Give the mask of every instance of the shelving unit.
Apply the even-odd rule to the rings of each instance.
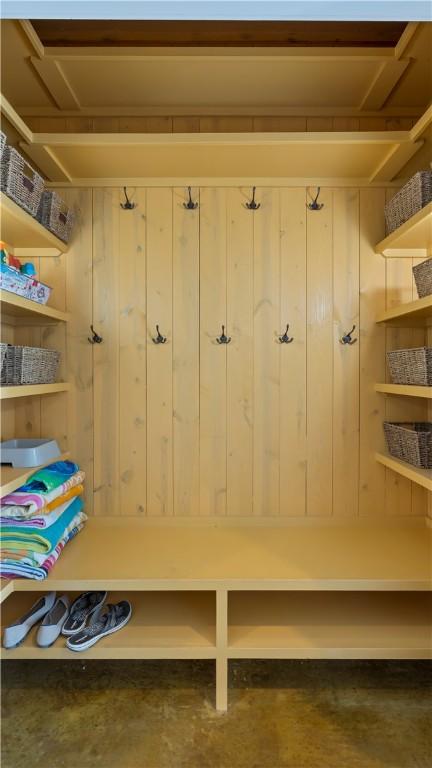
[[[34,468],[15,468],[8,466],[1,466],[1,474],[0,497],[2,497],[10,493],[23,485],[30,476],[39,469],[53,462],[51,460]],[[69,453],[63,453],[55,460],[59,461],[64,460],[69,458]]]
[[[424,658],[431,655],[431,629],[428,617],[432,608],[432,595],[427,593],[396,592],[392,593],[343,592],[311,592],[306,594],[298,592],[232,592],[229,596],[228,621],[228,653],[231,658],[319,658],[372,659]]]
[[[69,246],[59,239],[13,201],[1,192],[0,197],[1,237],[12,249],[30,248],[35,249],[40,249],[40,255],[43,256],[46,249],[59,253],[65,253]],[[49,255],[55,255],[51,251]]]
[[[0,387],[0,400],[11,399],[23,397],[27,397],[53,394],[70,390],[70,384],[65,382],[58,382],[60,383],[25,385],[8,385]]]
[[[428,296],[406,304],[397,306],[387,310],[376,318],[376,323],[390,323],[393,325],[408,326],[413,325],[425,326],[432,323],[432,296]]]
[[[431,252],[432,246],[432,201],[430,203],[375,246],[375,252],[390,257],[394,256],[393,250],[401,250],[424,249],[428,252]]]
[[[62,322],[67,322],[70,317],[68,313],[59,310],[46,305],[42,305],[19,296],[4,290],[0,290],[0,306],[2,318],[2,322],[12,325],[47,325]]]
[[[131,620],[122,631],[111,636],[89,649],[85,654],[85,658],[98,659],[142,659],[163,658],[180,659],[184,658],[203,659],[211,659],[216,657],[216,601],[214,592],[143,592],[137,593],[119,592],[110,594],[110,601],[115,603],[126,598],[132,603],[133,611]],[[18,648],[3,652],[3,658],[37,659],[42,658],[76,660],[77,655],[65,647],[65,638],[61,637],[48,649],[40,649],[35,642],[36,631],[32,631]],[[16,595],[14,601],[6,601],[2,613],[2,621],[5,626],[30,608],[39,596],[33,593],[23,592]],[[71,601],[76,597],[78,593],[69,593]]]
[[[377,461],[398,474],[427,489],[427,490],[432,491],[432,470],[418,468],[408,464],[386,453],[376,453],[376,459]]]
[[[375,391],[384,394],[402,396],[432,399],[432,386],[403,385],[387,383],[377,383],[375,386]]]

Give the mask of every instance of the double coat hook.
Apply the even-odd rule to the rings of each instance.
[[[227,337],[225,333],[225,327],[226,326],[222,325],[222,332],[221,336],[216,338],[216,342],[219,344],[229,344],[231,341],[231,337]]]
[[[196,210],[198,207],[198,202],[194,202],[192,199],[191,187],[189,185],[188,190],[188,201],[183,203],[183,207],[187,210]]]
[[[153,343],[158,344],[165,344],[167,340],[167,338],[163,336],[160,332],[159,327],[159,325],[156,325],[156,328],[157,336],[152,338]]]
[[[356,343],[358,338],[352,339],[352,335],[356,328],[356,325],[353,325],[353,327],[350,332],[346,334],[340,339],[340,343],[343,345],[352,345]]]
[[[289,326],[289,324],[287,324],[285,333],[281,336],[278,337],[281,344],[289,344],[293,342],[294,338],[288,336]]]
[[[320,194],[320,187],[317,187],[317,192],[315,198],[312,199],[312,202],[308,203],[307,204],[308,209],[316,211],[316,210],[320,210],[324,207],[324,203],[318,203],[318,201]]]
[[[124,203],[120,203],[121,208],[124,210],[132,210],[136,208],[136,204],[132,202],[129,198],[127,194],[127,189],[125,186],[123,189],[125,198],[125,202]]]
[[[246,203],[246,208],[253,211],[259,209],[261,204],[256,202],[255,199],[256,188],[254,185],[252,192],[252,197],[251,201]]]
[[[99,344],[103,342],[103,338],[95,331],[93,325],[90,326],[90,327],[92,334],[92,338],[88,337],[88,339],[89,343],[94,344]]]

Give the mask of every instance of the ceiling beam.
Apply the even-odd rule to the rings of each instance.
[[[381,65],[364,98],[360,105],[360,110],[380,110],[384,105],[387,100],[406,70],[410,63],[411,59],[405,59],[399,60],[395,58],[385,62]]]
[[[61,64],[52,58],[45,56],[41,59],[31,56],[31,63],[59,109],[72,109],[79,110],[80,104],[78,99],[74,91],[62,69]]]
[[[424,145],[423,141],[407,142],[396,145],[390,149],[387,155],[370,176],[370,182],[385,182],[392,181],[400,171],[418,151]]]
[[[0,93],[0,107],[1,113],[16,130],[21,138],[30,143],[33,141],[33,133],[7,99]]]
[[[56,182],[72,182],[72,177],[64,167],[50,147],[42,144],[37,144],[33,143],[29,144],[23,142],[19,144],[23,150],[32,160],[46,177],[51,181]]]

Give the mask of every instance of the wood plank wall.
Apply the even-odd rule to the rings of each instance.
[[[72,393],[18,401],[13,412],[7,404],[4,436],[50,435],[71,451],[87,473],[86,511],[99,515],[140,515],[152,517],[333,517],[424,515],[428,506],[426,492],[374,462],[374,452],[383,447],[383,419],[426,419],[425,403],[375,394],[373,384],[386,378],[385,349],[425,343],[425,333],[418,329],[385,329],[374,324],[378,311],[415,297],[410,259],[384,259],[373,252],[373,244],[382,238],[386,189],[322,189],[322,211],[307,211],[308,191],[304,188],[257,188],[260,207],[255,213],[244,208],[250,189],[192,189],[199,210],[184,210],[185,189],[133,189],[134,211],[121,210],[122,189],[67,190],[67,198],[78,210],[77,232],[69,253],[59,259],[39,259],[40,276],[54,286],[53,304],[73,313],[67,328],[15,329],[15,341],[61,348],[64,370],[72,384]],[[355,324],[356,345],[342,346],[338,339]],[[93,347],[88,341],[91,322],[105,341]],[[222,324],[232,340],[229,345],[218,345]],[[292,344],[280,344],[278,338],[288,325]],[[167,343],[154,345],[157,324]]]

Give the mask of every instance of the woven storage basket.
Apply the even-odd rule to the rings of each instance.
[[[1,190],[21,207],[31,214],[32,216],[36,216],[40,202],[44,186],[44,181],[24,159],[16,149],[6,146],[3,153],[1,169]]]
[[[432,258],[430,258],[420,264],[413,267],[412,269],[416,285],[419,298],[423,298],[432,294]]]
[[[389,452],[392,456],[402,460],[416,467],[429,469],[432,468],[432,422],[402,423],[384,422],[384,430]]]
[[[10,345],[7,351],[6,383],[16,385],[26,384],[55,383],[60,357],[59,351],[22,346],[16,346]]]
[[[6,143],[6,135],[1,130],[0,132],[0,160],[1,160]]]
[[[432,171],[423,171],[416,174],[409,180],[385,206],[385,213],[386,229],[387,235],[391,233],[420,210],[432,200]]]
[[[65,242],[68,242],[70,237],[75,218],[74,213],[59,196],[56,192],[44,190],[42,196],[37,216],[38,220],[47,228]]]
[[[419,348],[395,350],[387,353],[387,359],[392,383],[396,384],[426,386],[432,385],[432,348],[424,347]]]
[[[8,345],[5,343],[0,343],[0,363],[1,379],[1,383],[6,383],[6,357]]]

